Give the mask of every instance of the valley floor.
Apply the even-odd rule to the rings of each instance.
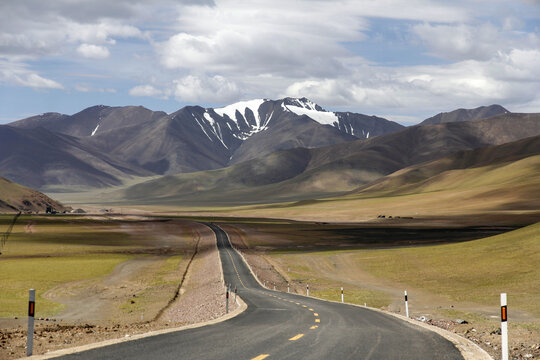
[[[215,319],[224,314],[224,292],[220,265],[212,232],[198,221],[217,222],[228,232],[233,243],[243,253],[256,275],[268,288],[294,292],[304,294],[309,283],[311,296],[340,301],[340,287],[344,288],[345,301],[404,314],[403,289],[408,291],[412,316],[451,330],[476,342],[497,358],[500,345],[498,296],[500,292],[509,292],[510,342],[513,358],[540,357],[540,278],[537,265],[540,261],[540,224],[531,224],[530,216],[514,216],[498,222],[496,216],[398,219],[385,217],[362,223],[301,222],[286,220],[246,218],[203,218],[154,217],[143,210],[131,215],[99,215],[20,218],[0,257],[0,266],[4,275],[0,282],[1,288],[10,290],[0,294],[0,359],[24,356],[27,288],[38,287],[37,316],[50,319],[37,321],[35,354],[112,338],[127,337],[152,330]],[[0,227],[9,221],[9,216],[2,216]],[[457,318],[468,322],[459,325]]]

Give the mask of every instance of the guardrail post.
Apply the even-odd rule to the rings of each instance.
[[[33,352],[33,341],[34,329],[35,307],[35,290],[30,288],[29,293],[29,299],[28,316],[28,320],[27,343],[27,356],[31,356]]]
[[[501,344],[502,360],[509,360],[508,337],[507,311],[507,293],[500,293],[501,305]]]

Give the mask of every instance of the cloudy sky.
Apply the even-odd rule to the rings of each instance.
[[[329,110],[344,110],[378,115],[407,124],[415,123],[438,112],[498,103],[515,112],[540,112],[540,0],[469,0],[445,1],[423,0],[350,0],[338,1],[316,0],[51,0],[1,0],[0,5],[0,124],[36,114],[50,111],[72,114],[92,105],[142,105],[154,110],[175,111],[186,105],[216,106],[253,98],[307,97]]]

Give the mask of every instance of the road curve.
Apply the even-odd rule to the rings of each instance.
[[[150,359],[154,360],[169,359],[315,359],[463,359],[458,350],[447,340],[437,334],[384,314],[355,306],[328,302],[296,295],[272,291],[262,288],[252,275],[248,267],[238,253],[232,248],[226,233],[215,224],[206,224],[215,232],[222,263],[225,281],[238,289],[238,293],[248,306],[247,310],[236,317],[217,324],[134,340],[61,357],[63,359]]]

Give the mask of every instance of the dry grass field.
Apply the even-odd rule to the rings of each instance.
[[[63,318],[71,320],[109,320],[117,317],[128,322],[143,315],[149,317],[154,316],[171,298],[178,287],[186,262],[196,245],[189,228],[180,224],[148,219],[126,220],[112,220],[106,217],[44,216],[22,216],[18,221],[0,256],[0,289],[0,317],[6,318],[26,315],[28,288],[35,288],[37,293],[37,316]],[[0,228],[6,227],[12,216],[6,215],[0,217]]]

